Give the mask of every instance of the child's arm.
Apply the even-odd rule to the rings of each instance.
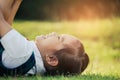
[[[14,3],[13,4],[13,8],[11,9],[12,15],[11,14],[9,18],[5,18],[4,16],[5,14],[1,11],[0,12],[0,37],[3,37],[0,40],[1,43],[4,48],[5,51],[3,53],[3,63],[6,67],[10,68],[14,68],[21,65],[27,61],[31,55],[34,50],[33,51],[34,42],[31,42],[29,41],[23,36],[18,32],[16,30],[12,29],[10,23],[11,25],[14,18],[16,12],[20,3],[21,2],[16,2]],[[2,11],[1,7],[0,5],[0,11],[1,9]],[[10,1],[8,0],[3,0],[6,1]],[[16,1],[17,1],[17,0],[13,0]],[[19,0],[20,1],[22,0]]]
[[[23,1],[21,0],[7,0],[9,1],[5,3],[5,0],[1,0],[3,1],[0,1],[0,37],[2,37],[8,32],[12,29],[11,26],[13,22],[15,15],[19,7],[21,2]],[[11,2],[10,3],[10,1],[11,1]],[[9,9],[9,7],[10,7],[10,8]]]
[[[10,25],[4,20],[3,15],[0,15],[0,37],[2,37],[8,32],[12,29]],[[0,12],[0,14],[1,14],[1,13]]]
[[[0,4],[1,10],[3,14],[4,18],[8,23],[8,24],[12,25],[15,15],[22,1],[23,0],[6,0],[8,1],[4,0],[0,0]]]
[[[14,0],[14,2],[11,9],[11,14],[7,21],[11,26],[13,22],[13,21],[17,11],[18,11],[18,9],[22,1],[23,0]]]

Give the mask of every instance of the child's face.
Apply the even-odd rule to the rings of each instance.
[[[76,38],[70,35],[62,34],[64,35],[57,35],[56,33],[53,33],[49,34],[45,36],[41,35],[43,36],[37,36],[36,38],[36,42],[37,46],[41,53],[42,54],[50,54],[55,53],[53,52],[66,48],[64,47],[69,47],[75,49],[77,48],[75,47],[79,47],[79,40]]]
[[[64,74],[68,73],[65,71],[70,71],[70,73],[80,73],[84,71],[88,64],[89,60],[88,56],[86,55],[88,54],[85,54],[83,45],[82,44],[78,39],[70,35],[63,34],[61,35],[57,35],[56,33],[53,33],[49,34],[45,36],[40,36],[36,37],[36,44],[38,48],[41,53],[41,55],[43,59],[44,64],[48,72],[48,75],[50,71],[50,75],[52,72],[54,76],[54,71],[55,73],[56,74],[59,72],[56,72],[58,70],[60,73],[66,73]],[[71,65],[71,61],[72,61],[76,64],[75,65]],[[64,51],[62,52],[58,52],[60,51]],[[61,54],[62,53],[62,55],[60,55],[58,54]],[[60,56],[58,58],[58,55]],[[56,71],[55,71],[53,70],[57,70]],[[72,54],[72,58],[71,56]],[[59,62],[59,66],[58,64]]]

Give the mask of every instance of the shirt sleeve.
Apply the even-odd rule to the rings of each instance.
[[[26,61],[28,60],[31,55],[33,51],[33,48],[31,42],[29,41],[23,36],[18,32],[15,30],[13,29],[10,31],[5,35],[1,38],[1,43],[3,46],[5,50],[4,49],[3,58],[3,63],[6,65],[8,65],[8,67],[13,67],[11,68],[18,66],[22,64]]]
[[[29,41],[23,36],[15,30],[14,29],[10,31],[9,31],[6,35],[2,37],[1,42],[6,51],[7,51],[10,53],[8,54],[12,56],[15,57],[13,56],[18,57],[16,56],[20,54],[19,58],[20,57],[23,57],[27,55],[29,55],[28,49],[29,50],[31,51],[32,49],[31,50],[32,46],[31,48],[32,45],[30,43],[30,41]]]

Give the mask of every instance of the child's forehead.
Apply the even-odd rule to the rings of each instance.
[[[65,42],[69,44],[80,45],[80,43],[81,43],[79,39],[73,36],[69,35],[65,35],[67,34],[63,35],[62,35],[64,39]]]
[[[64,35],[65,40],[64,41],[63,43],[65,47],[70,48],[76,50],[77,50],[77,49],[82,47],[82,45],[81,41],[77,38],[73,36],[69,35]]]

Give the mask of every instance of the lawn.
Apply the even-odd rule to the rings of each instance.
[[[86,20],[88,21],[83,20],[75,22],[74,20],[74,22],[68,21],[70,22],[65,21],[57,22],[43,21],[45,22],[39,21],[34,21],[20,20],[16,20],[14,23],[13,27],[26,37],[31,40],[34,40],[36,35],[47,34],[51,32],[56,32],[59,34],[64,34],[62,33],[74,35],[79,38],[83,43],[85,47],[85,49],[88,54],[90,58],[90,62],[87,68],[81,75],[73,76],[66,76],[68,77],[60,76],[56,76],[54,77],[50,76],[46,77],[42,76],[26,77],[16,77],[0,78],[0,80],[120,80],[120,19],[118,18],[115,18],[111,19],[93,20]]]

